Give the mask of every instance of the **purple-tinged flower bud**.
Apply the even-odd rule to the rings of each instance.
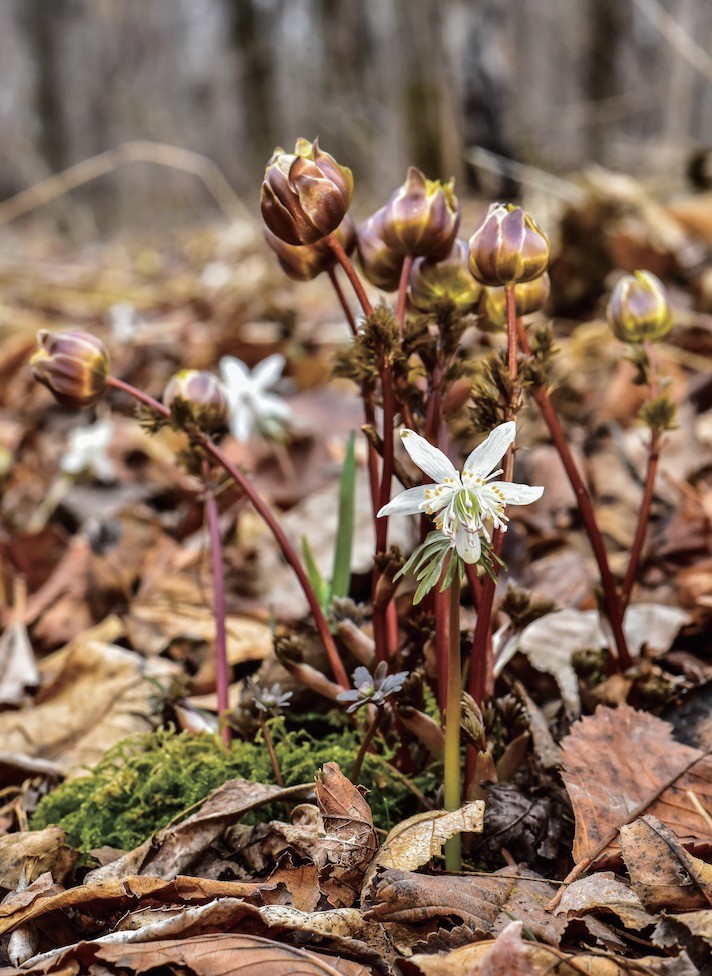
[[[426,258],[418,258],[414,261],[409,279],[410,299],[414,307],[421,311],[426,312],[432,309],[438,300],[449,297],[460,310],[465,311],[473,309],[479,301],[483,290],[481,285],[473,278],[468,266],[468,246],[465,241],[456,240],[450,253],[443,259],[439,261]]]
[[[173,413],[185,411],[191,421],[204,430],[210,432],[226,425],[229,407],[227,394],[221,382],[212,373],[191,369],[184,369],[175,374],[168,382],[163,395],[163,401]]]
[[[519,207],[509,204],[496,203],[491,205],[469,242],[470,254],[470,269],[475,278],[488,287],[517,284],[535,279],[547,271],[550,258],[550,244],[547,236],[538,226],[530,215]]]
[[[330,271],[336,265],[336,258],[325,239],[317,241],[313,244],[301,245],[288,244],[272,233],[269,229],[265,228],[265,239],[276,255],[279,263],[285,273],[291,278],[298,281],[310,281],[321,273]],[[336,236],[348,256],[353,252],[356,242],[356,230],[351,217],[347,214],[335,232]]]
[[[382,225],[384,243],[389,247],[406,256],[431,258],[437,260],[444,258],[451,250],[456,236],[460,218],[453,180],[443,184],[439,181],[429,181],[416,167],[409,167],[405,183],[393,193],[385,206]]]
[[[383,218],[385,208],[381,208],[357,228],[357,250],[359,267],[368,281],[376,287],[387,292],[395,291],[398,287],[404,260],[404,255],[386,245],[383,239]]]
[[[660,280],[652,272],[638,270],[632,275],[626,275],[617,282],[610,296],[607,308],[608,321],[614,333],[621,341],[629,343],[639,343],[645,340],[658,341],[668,334],[672,326],[672,317],[665,288]]]
[[[353,177],[350,169],[340,166],[331,155],[320,150],[316,138],[312,144],[306,139],[298,138],[293,155],[277,147],[267,165],[261,190],[261,210],[267,228],[281,240],[292,245],[311,244],[335,231],[348,211],[353,193]]]
[[[547,272],[539,277],[514,286],[516,310],[517,316],[521,317],[540,310],[545,304],[550,294],[550,279]],[[485,297],[484,308],[485,320],[484,325],[496,330],[505,328],[507,320],[506,301],[506,292],[504,286],[495,288],[485,288]]]
[[[30,366],[35,379],[47,386],[61,405],[75,409],[80,409],[94,405],[104,392],[109,374],[109,358],[104,345],[98,338],[86,332],[74,330],[54,333],[42,329],[36,337],[40,347],[30,360]]]

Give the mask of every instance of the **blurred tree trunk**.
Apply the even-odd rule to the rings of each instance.
[[[627,43],[626,30],[629,20],[621,0],[587,0],[588,18],[588,44],[583,73],[583,91],[590,104],[590,124],[586,126],[587,147],[589,159],[602,163],[605,155],[606,140],[602,138],[603,126],[606,121],[606,101],[621,93],[621,83],[619,67],[619,58]]]
[[[56,172],[69,165],[69,155],[65,132],[63,87],[60,68],[61,58],[61,33],[67,10],[65,0],[24,0],[20,16],[20,24],[26,35],[28,47],[35,71],[34,86],[34,101],[40,128],[38,146],[51,171]]]
[[[248,156],[256,165],[263,165],[279,141],[273,126],[275,90],[272,47],[271,42],[274,26],[257,0],[226,0],[228,16],[231,27],[231,42],[239,58],[240,82],[238,96],[244,115],[244,135]]]
[[[443,35],[446,0],[395,0],[396,11],[402,43],[397,55],[403,60],[402,108],[410,161],[424,171],[429,178],[447,178],[452,175],[459,179],[462,172],[462,143],[453,82],[449,71]]]

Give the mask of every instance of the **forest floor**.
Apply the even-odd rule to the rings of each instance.
[[[492,760],[462,811],[442,812],[439,711],[431,688],[437,672],[429,605],[412,615],[413,584],[404,580],[397,599],[402,647],[397,667],[412,674],[359,778],[365,792],[348,779],[368,721],[320,695],[317,675],[329,669],[300,591],[269,533],[232,483],[218,493],[225,566],[233,744],[225,749],[217,731],[210,564],[200,482],[176,463],[182,436],[168,429],[151,436],[137,423],[131,401],[113,389],[90,416],[61,409],[27,367],[38,329],[79,328],[100,336],[110,350],[113,374],[157,396],[179,367],[211,369],[227,354],[252,367],[277,352],[287,365],[276,387],[290,414],[284,441],[224,439],[224,449],[273,507],[297,548],[305,535],[321,572],[329,573],[337,530],[339,483],[349,434],[363,422],[352,384],[331,378],[332,358],[349,337],[326,279],[299,286],[283,277],[256,224],[238,223],[74,250],[29,228],[4,246],[0,262],[0,891],[0,976],[9,973],[215,973],[406,974],[712,974],[712,732],[710,639],[712,624],[712,203],[708,194],[674,210],[598,190],[567,215],[552,273],[551,315],[557,342],[554,398],[577,462],[586,475],[616,578],[623,578],[641,501],[646,459],[645,435],[636,418],[645,393],[602,315],[613,269],[651,268],[669,284],[676,325],[656,353],[677,408],[677,428],[666,435],[643,557],[625,626],[635,665],[622,675],[613,668],[597,610],[596,569],[569,485],[534,404],[521,414],[520,479],[547,490],[512,519],[495,606],[508,661],[479,720]],[[359,442],[351,590],[338,609],[340,645],[349,675],[370,643],[370,575],[374,544],[363,445]],[[72,431],[95,420],[108,425],[109,439],[74,474],[64,470]],[[292,693],[287,706],[264,726],[248,679]],[[444,871],[441,845],[465,829],[463,873]],[[484,354],[499,338],[474,326],[462,340],[469,356]],[[405,552],[414,546],[413,519],[395,518],[391,537]],[[463,592],[461,648],[470,647],[476,613]],[[264,740],[268,726],[285,785],[278,785]]]

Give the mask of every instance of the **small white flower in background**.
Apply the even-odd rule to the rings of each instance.
[[[288,404],[276,394],[268,392],[277,382],[281,376],[285,365],[285,358],[279,354],[274,354],[261,361],[251,372],[243,362],[231,356],[224,357],[219,361],[222,380],[227,391],[230,408],[229,423],[231,432],[238,441],[245,442],[255,433],[275,437],[280,435],[287,423],[290,413]]]
[[[404,445],[415,464],[437,483],[411,488],[398,495],[378,512],[378,517],[396,514],[432,515],[438,530],[450,541],[450,545],[466,563],[478,563],[482,553],[481,534],[491,542],[490,526],[506,531],[508,519],[504,509],[508,504],[526,505],[541,497],[543,488],[492,480],[502,473],[498,465],[515,439],[517,426],[512,420],[495,428],[483,442],[470,453],[460,474],[443,452],[411,430],[403,429],[401,435]]]
[[[113,340],[122,343],[130,341],[144,326],[144,321],[138,314],[132,303],[125,302],[112,305],[108,313]]]
[[[66,474],[75,477],[85,472],[89,472],[101,481],[113,481],[115,476],[114,464],[108,454],[108,449],[112,441],[114,430],[110,420],[102,419],[89,426],[74,428],[69,435],[67,448],[60,464],[61,470]]]

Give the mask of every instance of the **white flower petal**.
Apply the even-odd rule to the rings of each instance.
[[[480,445],[471,452],[464,465],[464,471],[483,478],[487,476],[498,464],[516,437],[516,425],[514,421],[510,421],[497,426]]]
[[[219,365],[221,376],[224,383],[228,389],[228,393],[231,399],[239,391],[243,391],[251,387],[251,379],[249,371],[247,367],[243,362],[232,356],[226,356],[221,358]]]
[[[537,500],[542,496],[544,489],[542,486],[530,486],[506,482],[492,482],[491,486],[501,491],[504,496],[506,504],[524,505],[529,504]]]
[[[252,412],[244,405],[238,405],[238,408],[231,411],[229,424],[232,435],[238,442],[245,442],[250,439],[254,426],[254,418]]]
[[[459,474],[454,466],[444,453],[432,445],[426,439],[407,428],[401,431],[401,437],[405,447],[415,464],[426,474],[438,483],[442,483],[449,479],[453,479],[459,486],[460,482]]]
[[[422,514],[420,506],[425,500],[425,492],[436,487],[435,485],[429,485],[427,486],[417,486],[404,491],[394,498],[377,513],[378,517],[396,514]]]
[[[250,377],[253,384],[260,390],[265,390],[270,388],[278,381],[282,374],[286,363],[285,357],[278,353],[269,356],[255,366]]]
[[[255,395],[253,399],[253,408],[258,417],[273,417],[285,420],[289,417],[291,412],[289,404],[275,394],[265,393],[260,392]]]

